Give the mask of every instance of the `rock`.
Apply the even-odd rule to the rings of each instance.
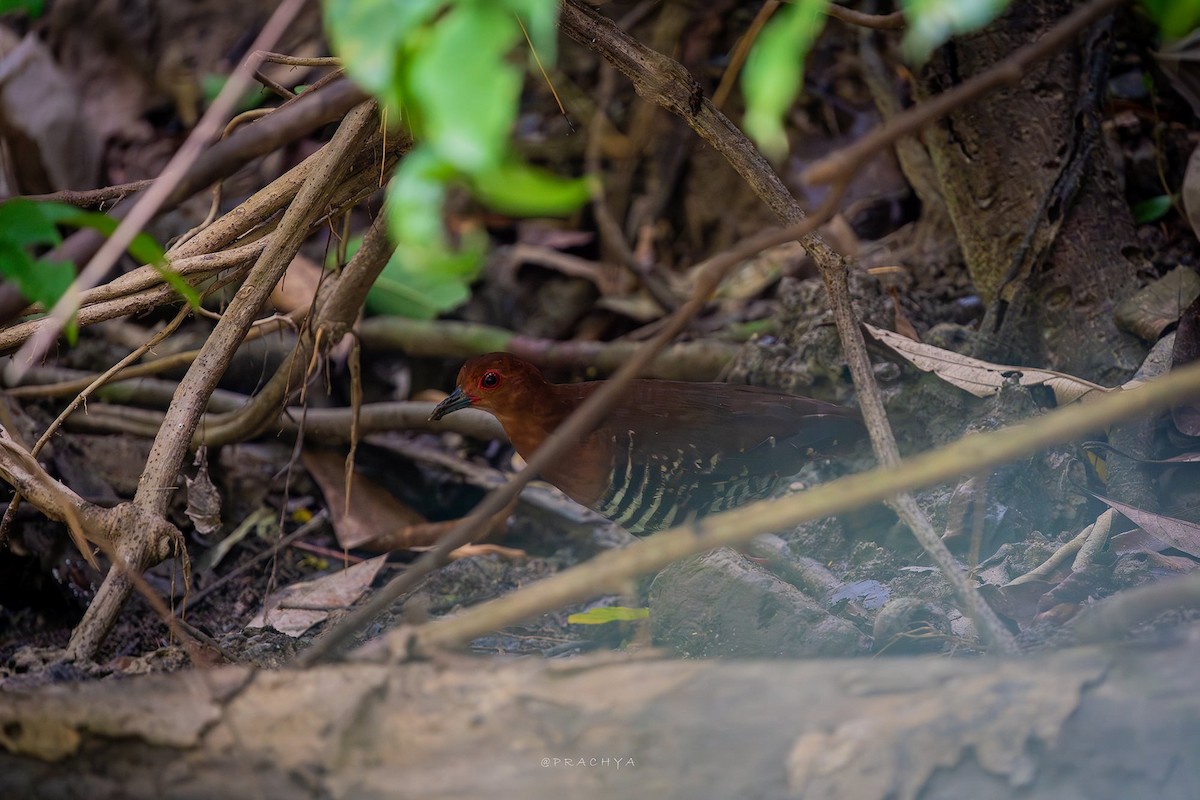
[[[726,547],[703,555],[673,564],[657,576],[650,588],[651,632],[655,643],[694,657],[734,656],[747,657],[826,657],[858,655],[868,651],[868,639],[850,623],[833,615],[794,587]]]

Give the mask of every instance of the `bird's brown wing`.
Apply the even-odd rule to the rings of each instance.
[[[601,426],[616,431],[639,430],[642,446],[658,453],[679,452],[696,468],[715,477],[771,472],[783,475],[794,474],[817,453],[832,453],[863,436],[857,412],[837,405],[748,386],[661,381],[637,381]],[[582,397],[589,384],[580,384]]]

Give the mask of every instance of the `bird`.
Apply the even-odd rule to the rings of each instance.
[[[747,385],[643,379],[632,381],[605,419],[571,446],[567,454],[542,471],[541,477],[578,503],[593,510],[636,535],[644,535],[769,496],[813,458],[840,453],[864,435],[858,412],[835,404]],[[468,359],[459,370],[454,390],[432,410],[432,421],[469,406],[487,411],[499,421],[517,452],[527,460],[556,428],[603,383],[599,381],[565,384],[550,383],[534,364],[507,353],[492,353]]]

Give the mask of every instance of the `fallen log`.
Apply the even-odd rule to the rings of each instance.
[[[1080,648],[1017,659],[949,659],[933,657],[757,662],[685,661],[606,656],[559,661],[499,661],[447,656],[433,663],[394,665],[351,663],[300,671],[268,672],[236,667],[51,687],[0,695],[0,796],[7,798],[429,798],[790,797],[868,800],[929,798],[1121,799],[1135,796],[1192,800],[1200,782],[1200,696],[1194,666],[1200,656],[1200,631],[1170,646],[1115,649]]]

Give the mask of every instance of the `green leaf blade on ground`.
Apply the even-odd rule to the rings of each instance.
[[[577,624],[590,625],[605,624],[613,622],[624,622],[641,620],[649,618],[649,608],[634,608],[613,606],[611,607],[596,607],[584,612],[569,615],[567,619],[568,624]]]

